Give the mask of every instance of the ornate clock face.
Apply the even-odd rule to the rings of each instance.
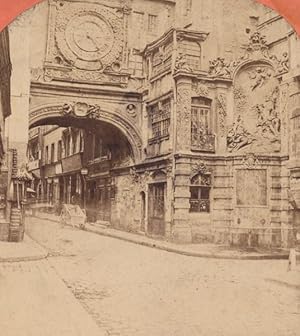
[[[79,74],[85,78],[95,76],[95,72],[99,73],[103,73],[107,68],[115,63],[119,65],[124,45],[124,18],[113,9],[99,4],[89,3],[86,1],[64,1],[58,6],[51,8],[55,11],[53,14],[53,20],[50,24],[50,29],[54,33],[55,41],[53,45],[53,52],[56,48],[52,62],[59,65],[74,69],[74,73]]]
[[[114,35],[111,27],[106,21],[97,15],[86,13],[87,14],[79,15],[70,21],[66,29],[65,36],[68,46],[78,59],[84,61],[98,61],[110,52],[114,43]]]

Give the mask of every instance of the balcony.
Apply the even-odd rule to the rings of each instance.
[[[75,154],[70,156],[63,159],[62,160],[62,172],[65,173],[73,172],[78,171],[82,168],[82,153],[77,153]]]
[[[192,134],[192,140],[191,142],[192,150],[197,151],[213,153],[215,152],[215,135],[207,134]]]
[[[31,171],[36,170],[40,168],[40,160],[38,159],[30,161],[28,163],[28,171]]]
[[[88,162],[89,172],[91,176],[96,175],[100,173],[104,173],[108,171],[112,168],[112,164],[111,160],[108,156],[104,156],[93,160],[91,160]]]

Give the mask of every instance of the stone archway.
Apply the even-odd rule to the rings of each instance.
[[[93,105],[83,102],[67,102],[65,103],[49,104],[36,107],[30,111],[29,118],[29,129],[39,126],[49,124],[56,124],[63,127],[74,126],[80,128],[81,123],[88,121],[94,125],[98,123],[107,124],[111,125],[119,130],[123,134],[130,144],[135,162],[139,160],[141,156],[142,140],[140,132],[136,125],[127,117],[121,115],[107,109],[101,109],[101,107],[97,105]]]

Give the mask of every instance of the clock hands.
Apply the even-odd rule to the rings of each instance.
[[[99,51],[99,48],[97,44],[94,39],[94,38],[91,37],[89,33],[90,32],[86,32],[86,38],[90,40],[94,45],[95,46],[97,51]]]

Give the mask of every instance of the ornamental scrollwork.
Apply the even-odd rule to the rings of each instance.
[[[70,103],[65,103],[62,107],[62,115],[71,115],[77,117],[85,117],[93,119],[97,119],[100,118],[100,107],[97,105],[90,105],[86,103],[81,102],[77,102],[72,104]]]
[[[191,178],[199,174],[204,175],[210,175],[211,173],[211,169],[207,167],[207,166],[203,161],[199,161],[199,162],[192,164],[191,171]]]
[[[252,169],[257,167],[260,163],[259,159],[258,159],[254,153],[248,153],[243,157],[242,161],[242,165],[243,165],[245,169]]]
[[[268,43],[267,45],[266,37],[259,32],[256,32],[250,36],[248,45],[246,45],[244,54],[235,60],[229,61],[225,60],[225,58],[219,57],[209,62],[209,75],[212,77],[218,77],[226,79],[232,79],[235,72],[238,67],[248,61],[253,60],[254,52],[260,52],[260,59],[264,59],[269,62],[273,64],[277,75],[281,75],[288,72],[290,67],[289,56],[288,52],[284,52],[280,59],[275,55],[270,54],[270,49]],[[262,78],[264,75],[266,79],[269,74],[261,74],[260,72],[259,76],[261,81],[258,84],[262,83]],[[258,69],[258,73],[261,69]]]
[[[224,137],[226,133],[226,124],[227,110],[227,106],[226,95],[222,93],[220,93],[217,97],[217,109],[219,117],[219,124],[222,138],[223,137]]]
[[[179,147],[184,148],[190,148],[191,130],[191,89],[185,86],[181,86],[177,88],[178,101],[177,116],[178,124],[178,128],[181,131],[177,133],[177,139]]]
[[[209,89],[207,85],[206,85],[204,81],[199,81],[201,82],[194,82],[192,85],[192,90],[194,94],[198,96],[202,96],[207,97],[209,93]]]

